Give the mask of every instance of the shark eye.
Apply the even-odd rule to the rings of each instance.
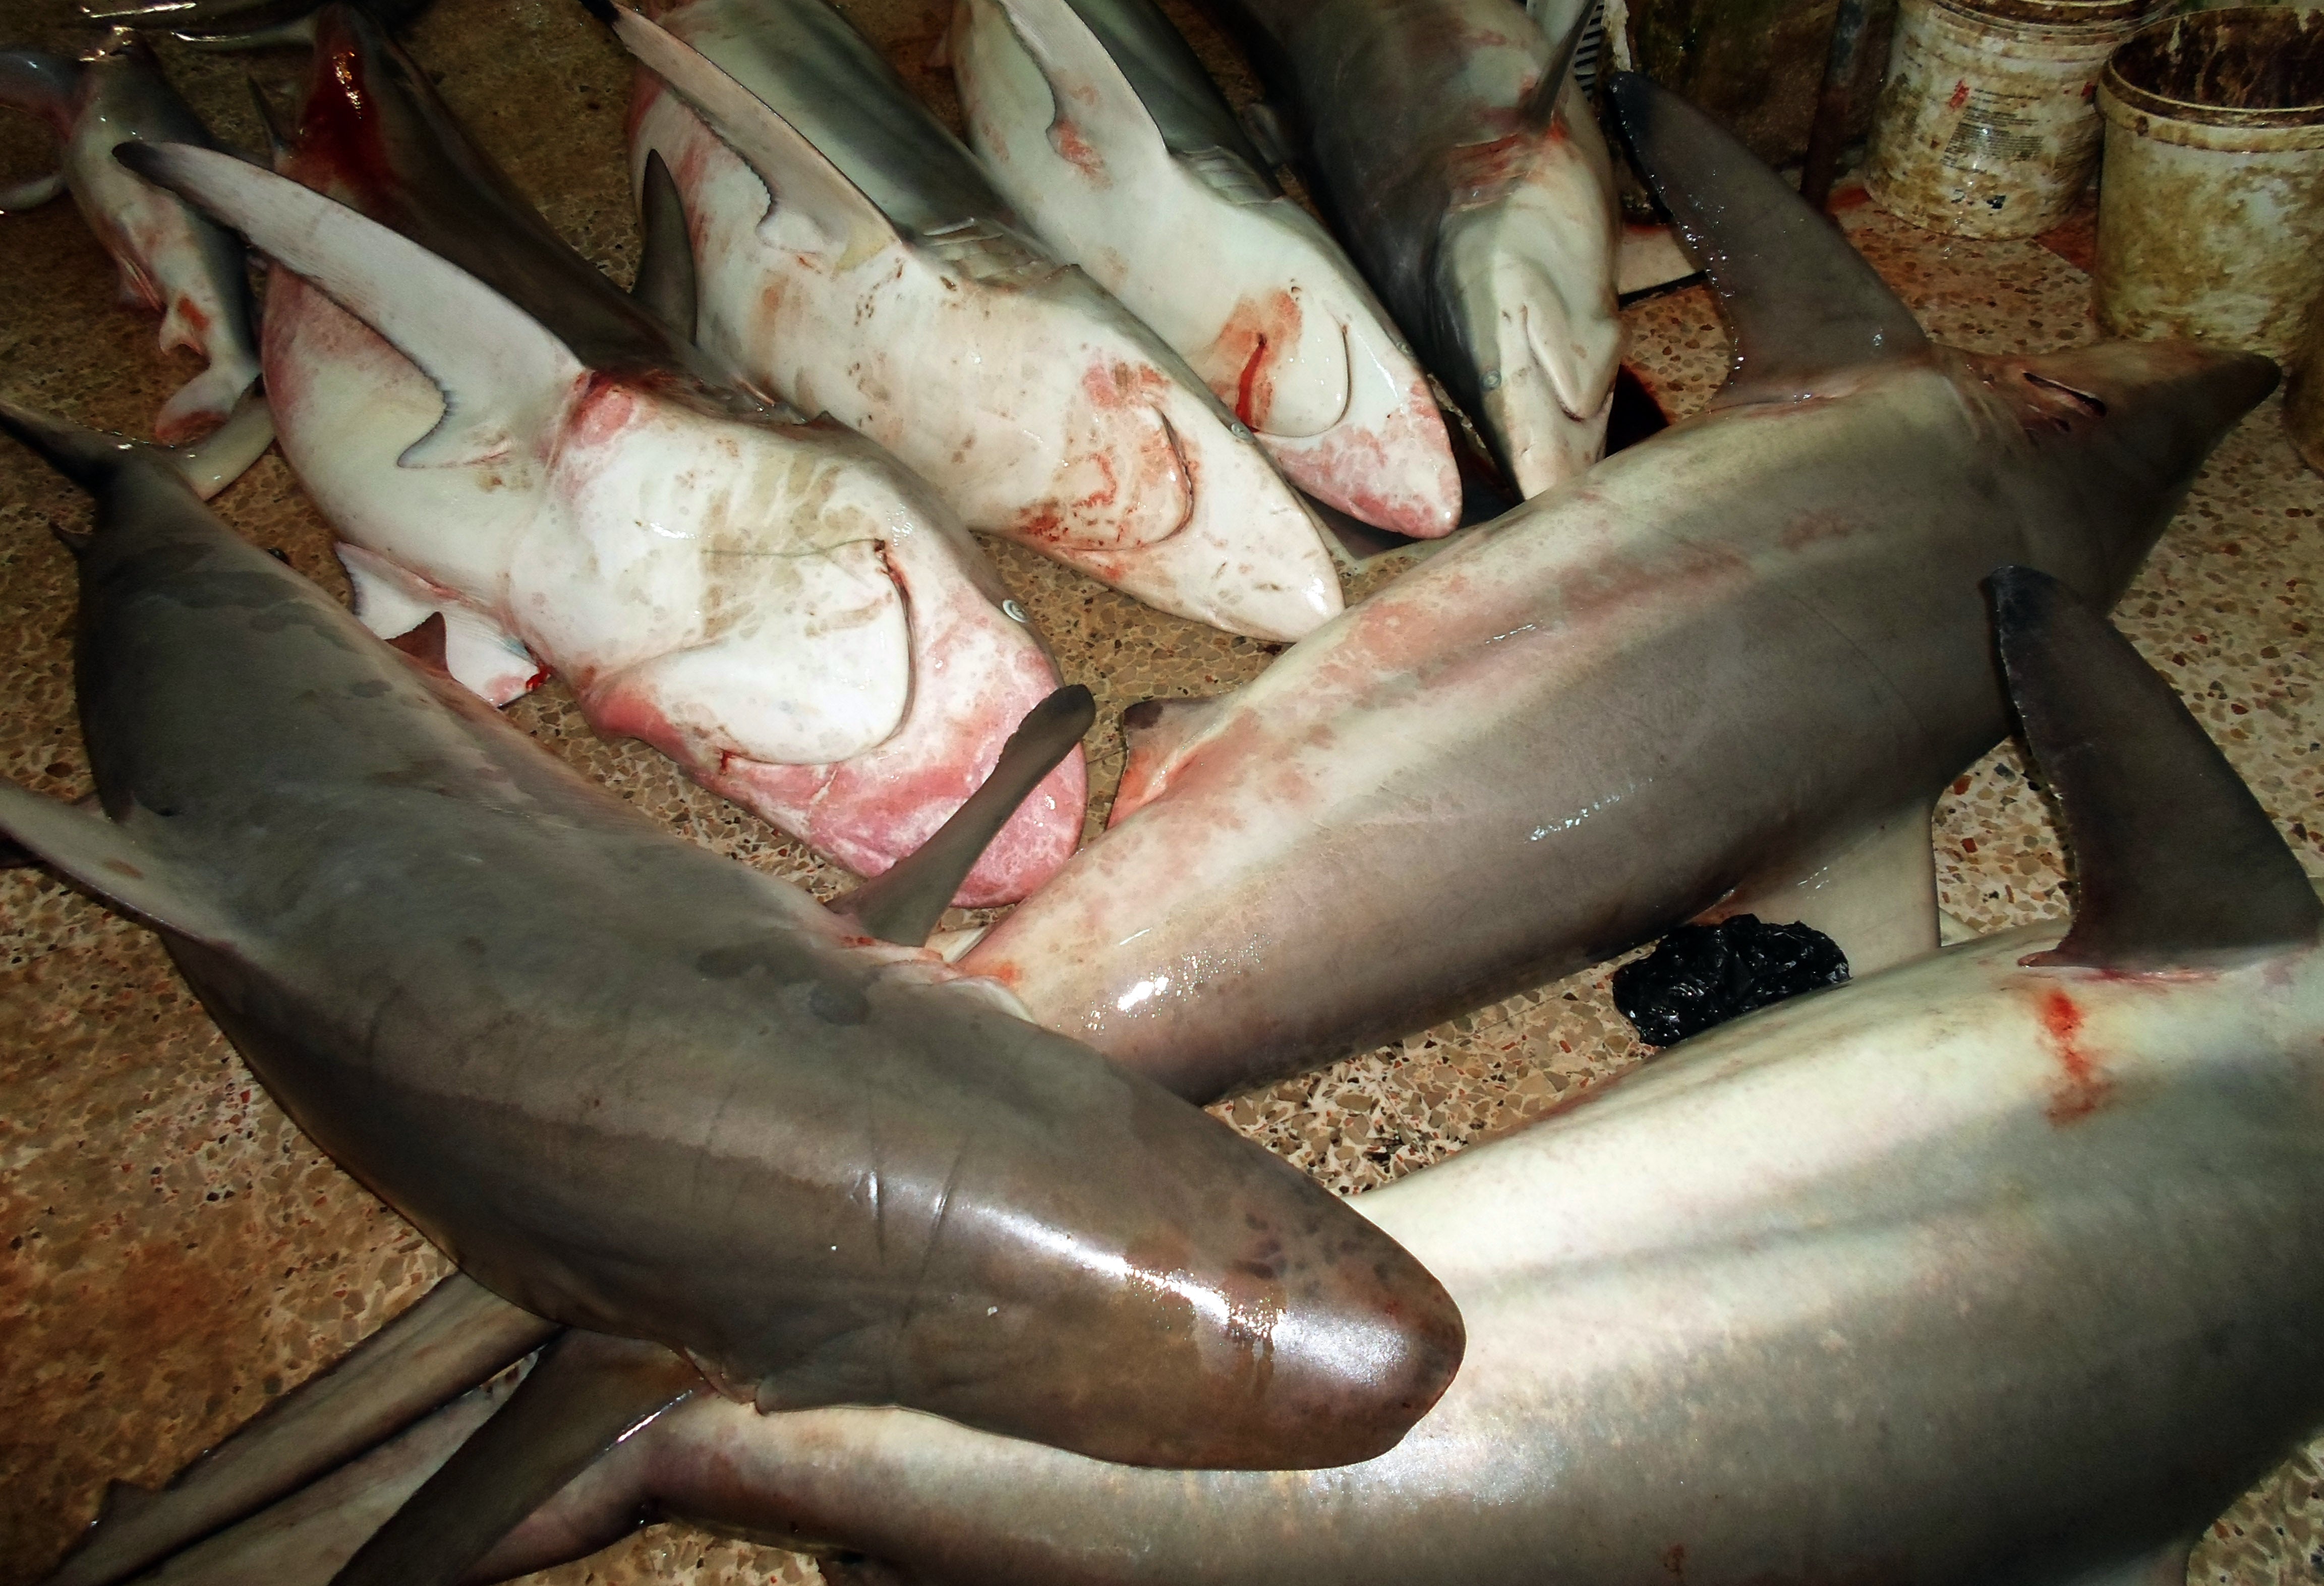
[[[2108,410],[2106,402],[2097,396],[2063,384],[2030,371],[2024,371],[2024,377],[2027,383],[2043,391],[2063,396],[2093,418],[2104,418]]]

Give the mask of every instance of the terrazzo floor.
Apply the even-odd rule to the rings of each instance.
[[[153,937],[35,870],[0,873],[0,1583],[37,1581],[95,1512],[108,1478],[153,1483],[396,1313],[446,1268],[437,1253],[320,1156],[267,1100],[177,978]],[[2319,701],[2322,484],[2296,463],[2272,399],[2224,443],[2117,616],[2194,705],[2316,874],[2324,875],[2324,707]],[[1525,1122],[1642,1061],[1597,971],[1532,991],[1327,1070],[1220,1104],[1219,1114],[1343,1193],[1370,1187]],[[454,108],[575,244],[625,281],[635,254],[619,150],[626,64],[570,0],[445,0],[411,35]],[[0,218],[0,392],[86,421],[137,433],[196,364],[155,354],[152,322],[115,306],[111,267],[68,204]],[[63,798],[90,790],[69,681],[73,603],[69,559],[47,530],[85,520],[84,501],[20,450],[0,447],[0,775]],[[992,547],[1005,577],[1101,706],[1090,743],[1097,830],[1120,770],[1119,713],[1145,696],[1217,693],[1257,675],[1274,649],[1157,613],[1004,544]],[[2036,243],[1967,243],[1915,230],[1860,204],[1844,217],[1857,242],[1940,337],[1980,351],[2059,349],[2094,339],[2082,272]],[[1941,807],[1935,837],[1944,907],[1979,931],[2063,911],[2058,842],[2011,748],[1961,778]],[[685,780],[651,751],[595,738],[555,684],[511,712],[548,745],[699,843],[831,896],[846,883],[797,844]],[[2324,1452],[2311,1446],[2224,1516],[2195,1555],[2190,1579],[2247,1583],[2324,1580]],[[602,1555],[535,1578],[558,1583],[815,1579],[811,1560],[660,1526]],[[1725,346],[1707,294],[1695,288],[1629,310],[1631,360],[1674,417],[1701,405],[1721,376]],[[217,503],[243,533],[344,594],[323,525],[272,455]],[[231,145],[260,145],[244,75],[291,99],[304,63],[295,51],[224,59],[169,48],[168,62],[189,98]],[[945,17],[941,3],[894,0],[854,14],[947,115],[950,86],[927,60]],[[78,49],[88,40],[64,0],[11,0],[0,43]],[[0,117],[0,180],[45,168],[47,137],[22,118]],[[1396,573],[1395,559],[1360,573],[1351,594]]]

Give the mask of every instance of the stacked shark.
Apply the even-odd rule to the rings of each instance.
[[[2111,344],[2037,359],[1979,356],[1937,346],[1841,235],[1721,130],[1637,78],[1612,88],[1638,161],[1713,286],[1734,334],[1734,369],[1710,408],[1523,506],[1408,573],[1299,645],[1237,695],[1138,707],[1112,825],[962,961],[1014,988],[1036,1018],[1198,1098],[1317,1064],[1602,960],[1709,910],[1804,921],[1834,936],[1860,973],[1935,945],[1927,814],[1939,793],[2005,732],[1975,582],[2002,562],[2037,567],[2102,606],[2119,595],[2216,440],[2274,383],[2267,359],[2188,344]]]

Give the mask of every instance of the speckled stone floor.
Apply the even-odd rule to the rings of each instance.
[[[0,1583],[36,1581],[95,1512],[108,1478],[153,1483],[398,1311],[445,1269],[441,1257],[323,1158],[264,1097],[176,977],[153,938],[35,870],[0,873]],[[2125,626],[2193,704],[2314,871],[2324,875],[2324,704],[2319,702],[2322,484],[2296,464],[2272,400],[2225,443],[2119,613]],[[1603,969],[1532,991],[1318,1074],[1221,1104],[1222,1116],[1345,1193],[1387,1181],[1618,1078],[1644,1056],[1609,1002]],[[413,39],[454,107],[577,247],[626,280],[635,246],[618,155],[626,66],[571,0],[459,0],[436,5]],[[68,205],[0,218],[0,389],[19,400],[135,433],[195,364],[155,353],[152,323],[115,305],[111,267]],[[84,519],[82,499],[10,446],[0,453],[0,775],[67,798],[89,790],[69,681],[73,604],[68,559],[47,530]],[[1167,618],[1003,545],[1002,572],[1102,707],[1092,740],[1095,830],[1120,769],[1119,711],[1144,696],[1216,693],[1256,675],[1272,649]],[[1941,337],[1980,350],[2066,347],[2093,338],[2083,274],[2036,244],[1965,243],[1920,232],[1861,206],[1847,214],[1852,235]],[[1946,908],[1981,930],[2063,909],[2058,842],[2014,751],[2004,749],[1955,783],[1934,836]],[[512,713],[547,744],[698,842],[829,895],[844,882],[792,842],[687,782],[650,751],[595,739],[554,685]],[[2194,1558],[2193,1579],[2252,1584],[2324,1580],[2324,1453],[2308,1449],[2221,1518]],[[538,1578],[560,1583],[814,1579],[811,1561],[660,1526],[596,1558]],[[1634,361],[1675,415],[1701,404],[1720,379],[1725,346],[1708,298],[1699,288],[1646,302],[1628,314]],[[241,531],[343,592],[325,529],[272,456],[217,503]],[[169,62],[195,105],[230,143],[259,145],[244,74],[290,99],[303,62],[294,51],[221,60],[170,49]],[[940,0],[884,0],[855,11],[917,84],[950,114],[949,83],[927,63],[944,15]],[[11,0],[0,43],[79,48],[66,0]],[[47,137],[21,118],[0,116],[0,178],[45,168]]]

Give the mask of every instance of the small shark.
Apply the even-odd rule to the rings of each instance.
[[[1180,352],[1302,490],[1359,520],[1409,537],[1441,538],[1460,520],[1462,485],[1441,416],[1410,348],[1329,233],[1283,192],[1191,49],[1152,0],[959,0],[948,47],[971,143],[1000,190],[1062,259],[1080,266]]]
[[[258,378],[260,364],[243,249],[237,238],[174,197],[132,174],[112,158],[114,148],[126,140],[216,146],[208,132],[168,81],[150,48],[124,27],[78,60],[27,51],[0,51],[0,106],[36,115],[52,125],[63,147],[61,171],[0,189],[0,213],[33,207],[69,189],[87,223],[118,266],[122,299],[162,314],[161,350],[189,349],[206,359],[208,367],[171,397],[154,419],[154,437],[167,446],[188,442],[226,425]],[[214,461],[230,480],[257,458],[273,437],[256,401],[214,448]],[[220,448],[229,442],[238,467],[225,464]]]
[[[472,1580],[498,1580],[578,1556],[666,1516],[825,1550],[833,1581],[1334,1586],[1372,1578],[1490,1586],[1948,1580],[2020,1586],[2184,1586],[2189,1545],[2231,1500],[2324,1422],[2324,899],[2173,690],[2092,610],[2044,574],[2004,567],[1987,581],[2001,665],[2031,755],[2059,799],[2079,885],[2074,917],[1967,943],[1702,1034],[1581,1106],[1356,1198],[1355,1205],[1442,1276],[1469,1318],[1469,1360],[1446,1396],[1394,1450],[1361,1466],[1305,1473],[1130,1471],[895,1411],[838,1409],[764,1418],[715,1400],[682,1406],[592,1467],[484,1562]],[[319,1583],[507,1391],[496,1384],[274,1509],[171,1561],[153,1586]],[[403,1352],[361,1348],[342,1371]]]
[[[635,300],[565,244],[452,119],[417,66],[363,14],[344,5],[322,12],[309,97],[280,178],[218,154],[169,145],[130,149],[138,168],[239,228],[281,265],[270,286],[263,355],[285,456],[338,532],[364,622],[387,636],[443,613],[453,674],[495,705],[561,672],[600,731],[636,736],[673,757],[694,779],[779,824],[858,873],[877,874],[927,839],[976,787],[1020,717],[1058,684],[1055,663],[1008,600],[988,559],[927,486],[875,446],[749,393],[691,340],[692,270],[674,200],[660,208]],[[979,906],[1020,898],[1060,866],[1080,835],[1086,783],[1078,753],[1061,765],[966,881],[959,901]]]
[[[2185,343],[2114,343],[2034,359],[1965,354],[1936,346],[1842,235],[1723,131],[1641,78],[1620,78],[1611,90],[1642,166],[1714,287],[1734,336],[1734,369],[1711,405],[1448,548],[1284,655],[1248,687],[1220,699],[1135,706],[1114,825],[961,961],[1013,988],[1037,1018],[1191,1096],[1206,1098],[1370,1046],[1609,957],[1707,912],[1804,921],[1833,936],[1860,973],[1936,945],[1923,904],[1934,885],[1926,816],[1941,789],[2006,731],[1974,583],[2005,561],[2043,568],[2102,606],[2119,595],[2217,439],[2275,383],[2268,359]]]
[[[1311,631],[1342,609],[1341,588],[1320,527],[1250,431],[1165,342],[1088,278],[1040,249],[968,151],[923,106],[874,49],[825,0],[696,0],[667,16],[668,30],[606,0],[588,0],[645,68],[632,108],[631,149],[638,173],[659,153],[682,193],[701,272],[701,340],[806,412],[822,410],[881,442],[927,478],[973,529],[1008,536],[1159,608],[1259,639],[1287,641]]]
[[[96,530],[69,537],[82,580],[76,662],[82,725],[104,813],[87,813],[0,782],[0,831],[99,897],[154,926],[201,1000],[277,1101],[309,1136],[503,1300],[565,1328],[521,1394],[350,1567],[349,1582],[448,1581],[574,1471],[675,1402],[714,1392],[766,1410],[834,1403],[897,1403],[1119,1462],[1276,1469],[1363,1460],[1391,1445],[1451,1380],[1462,1348],[1460,1315],[1431,1275],[1323,1189],[1201,1112],[1023,1019],[1006,997],[919,947],[976,851],[1088,724],[1087,692],[1063,690],[1002,752],[1004,792],[837,908],[669,834],[543,752],[444,672],[440,617],[394,651],[316,587],[222,526],[152,452],[0,404],[0,424],[97,496]]]
[[[1398,321],[1416,337],[1423,361],[1475,421],[1510,484],[1529,498],[1583,472],[1601,453],[1621,348],[1616,278],[1622,230],[1609,155],[1587,97],[1571,79],[1571,59],[1592,7],[1582,0],[1539,0],[1521,12],[1506,0],[1230,0],[1226,6],[1271,97],[1252,116],[1263,149],[1301,169],[1325,215]]]

